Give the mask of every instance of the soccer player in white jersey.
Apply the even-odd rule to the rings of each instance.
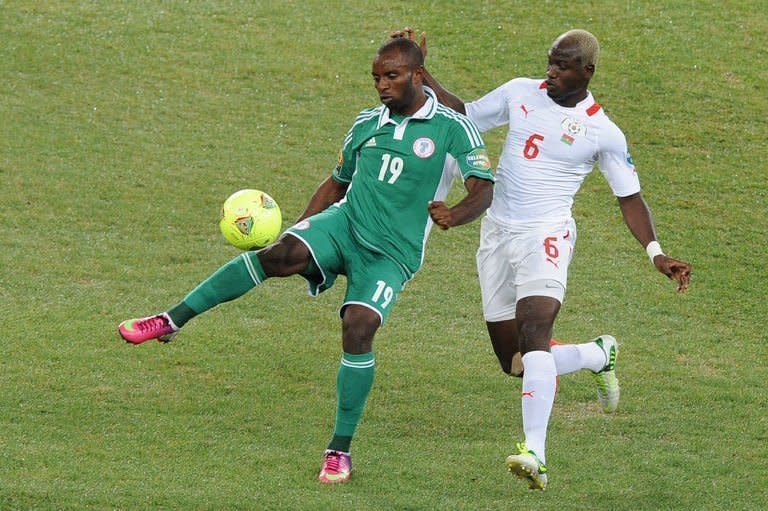
[[[645,249],[657,270],[677,282],[680,293],[688,288],[691,265],[664,255],[657,240],[649,209],[641,194],[639,181],[623,132],[610,120],[587,88],[596,68],[599,50],[597,38],[585,30],[571,30],[559,36],[550,46],[545,79],[514,78],[476,101],[467,104],[445,89],[425,69],[425,79],[442,103],[468,116],[483,131],[508,125],[508,132],[499,161],[492,204],[482,222],[480,246],[477,255],[484,315],[494,349],[504,372],[522,377],[522,413],[525,441],[517,444],[518,452],[506,458],[506,466],[533,489],[544,489],[548,481],[545,453],[546,432],[555,394],[557,376],[582,369],[591,369],[597,383],[598,397],[605,412],[613,412],[618,404],[619,386],[615,371],[617,341],[605,334],[586,344],[550,346],[553,325],[565,295],[568,268],[576,239],[576,227],[571,214],[573,199],[586,175],[598,164],[616,197],[629,230]],[[411,28],[392,33],[393,37],[415,38]],[[426,35],[422,32],[420,47],[426,57]]]

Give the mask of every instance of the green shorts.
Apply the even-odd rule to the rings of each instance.
[[[383,324],[399,293],[411,278],[400,264],[387,255],[372,250],[360,244],[356,238],[349,219],[342,209],[335,205],[287,229],[286,233],[295,236],[307,246],[312,256],[317,270],[301,275],[308,281],[310,295],[315,296],[333,285],[338,275],[347,275],[347,288],[343,303],[339,311],[341,316],[347,305],[355,304],[365,306],[377,312]]]

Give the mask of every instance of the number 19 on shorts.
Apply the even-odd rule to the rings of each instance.
[[[387,286],[385,282],[381,280],[378,280],[376,286],[377,284],[376,290],[371,298],[374,303],[379,303],[383,309],[389,305],[393,298],[394,294],[393,289],[389,286]]]

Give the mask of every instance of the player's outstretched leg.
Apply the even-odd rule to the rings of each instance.
[[[177,333],[179,329],[173,322],[166,312],[151,316],[126,320],[119,324],[118,329],[120,335],[126,342],[134,344],[139,344],[149,340],[156,339],[160,342],[169,342]]]
[[[530,489],[534,489],[545,490],[548,478],[547,473],[547,468],[533,451],[529,450],[525,443],[517,443],[516,447],[519,453],[508,456],[506,460],[506,465],[510,472],[514,473],[518,478],[526,480]]]
[[[322,466],[318,478],[321,483],[330,484],[344,483],[350,478],[352,467],[350,454],[345,452],[335,451],[329,449],[325,451]]]
[[[615,338],[609,335],[602,335],[593,341],[604,351],[606,363],[604,367],[599,371],[593,373],[593,377],[596,383],[597,389],[598,399],[602,408],[605,413],[613,413],[617,408],[620,396],[620,389],[619,382],[616,375],[616,363],[618,351],[618,344]]]
[[[267,277],[255,252],[245,252],[223,266],[194,289],[181,302],[162,313],[147,317],[126,320],[119,324],[118,330],[122,338],[131,344],[139,344],[152,339],[157,339],[162,342],[168,342],[175,336],[177,331],[191,319],[213,307],[241,296],[263,282]]]

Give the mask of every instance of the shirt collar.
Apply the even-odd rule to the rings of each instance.
[[[547,95],[546,89],[545,82],[542,82],[539,88],[544,97],[553,104],[558,107],[565,110],[572,111],[579,109],[585,110],[587,109],[596,103],[592,94],[588,88],[587,92],[587,96],[582,100],[578,103],[572,107],[565,107],[558,104]]]
[[[402,122],[405,122],[411,119],[431,119],[435,114],[438,103],[436,95],[431,88],[424,86],[423,89],[427,98],[423,106],[412,115],[404,118]],[[385,106],[380,114],[377,128],[380,128],[388,123],[398,125],[399,123],[392,119],[391,120],[389,108]]]
[[[588,89],[587,94],[588,95],[573,108],[578,108],[585,109],[585,110],[595,103],[594,97],[593,97],[591,92]]]

